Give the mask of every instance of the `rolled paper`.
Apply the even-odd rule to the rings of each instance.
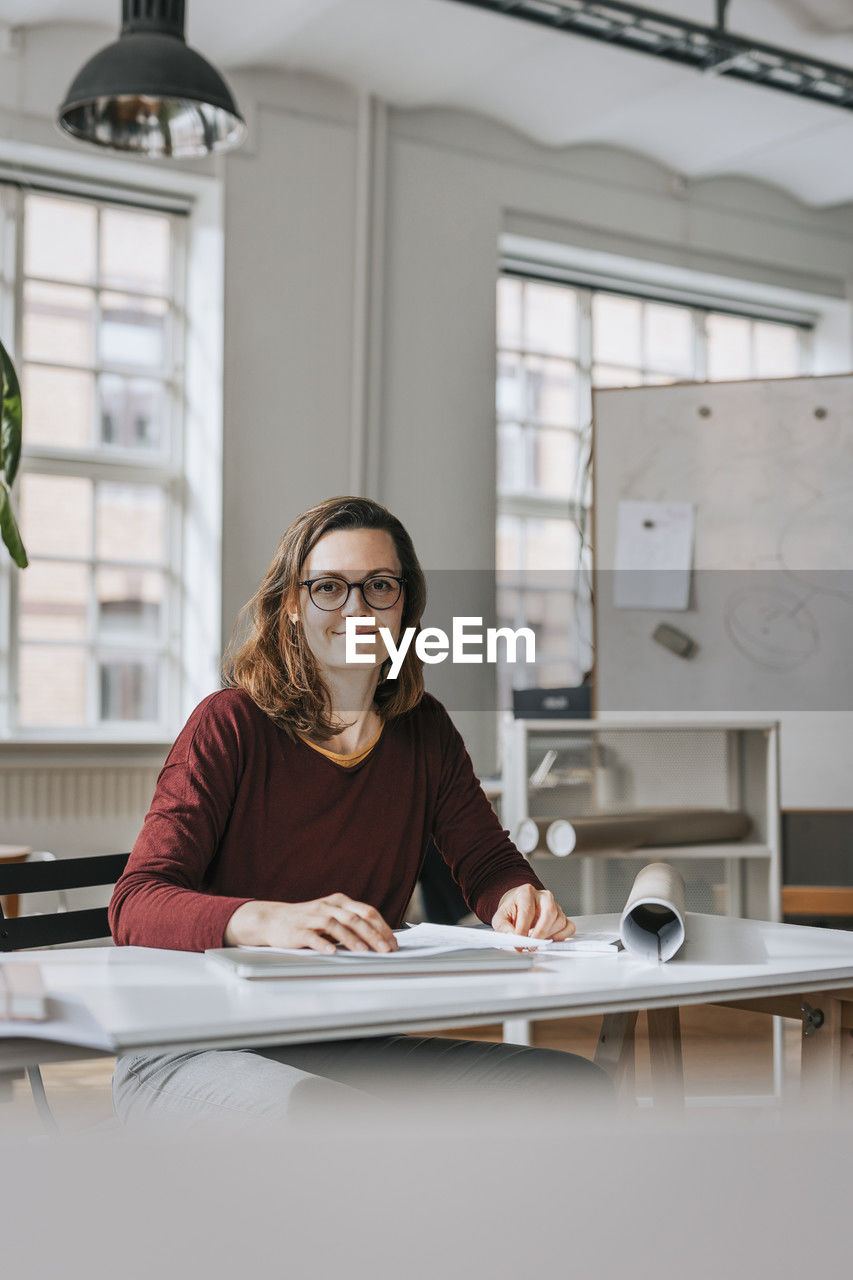
[[[695,808],[697,809],[650,809],[645,812],[644,820],[647,824],[643,845],[671,845],[705,843],[741,839],[748,835],[752,828],[752,821],[748,815],[740,811]]]
[[[546,846],[553,855],[559,857],[569,856],[575,849],[577,841],[575,827],[568,821],[561,818],[550,823],[545,834]]]
[[[651,809],[613,814],[604,814],[552,821],[545,833],[545,845],[557,857],[600,852],[626,852],[646,846],[671,846],[741,839],[748,834],[752,826],[751,819],[742,812],[717,809]]]
[[[540,841],[539,825],[532,819],[528,818],[521,821],[516,828],[512,835],[513,842],[521,854],[528,855],[538,848]]]
[[[646,866],[638,873],[621,916],[619,932],[624,948],[646,960],[668,961],[677,953],[685,939],[684,878],[669,864],[657,862]]]
[[[607,817],[577,818],[570,822],[564,818],[551,823],[546,833],[546,845],[550,852],[558,857],[600,851],[626,851],[640,846],[642,832],[635,818],[625,822],[621,815]]]

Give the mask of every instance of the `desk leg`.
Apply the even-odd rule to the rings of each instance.
[[[849,1095],[853,1084],[853,1032],[843,1025],[844,1003],[840,1000],[824,994],[813,997],[805,996],[803,1003],[803,1028],[801,1066],[801,1096],[804,1101],[834,1105],[841,1101],[842,1094]]]
[[[629,1012],[604,1015],[594,1059],[595,1063],[607,1071],[613,1082],[617,1097],[635,1102],[635,1030],[638,1012]]]
[[[532,1046],[532,1023],[529,1019],[517,1018],[503,1020],[502,1029],[502,1038],[504,1043],[528,1046]]]
[[[15,1071],[0,1072],[0,1104],[12,1101],[14,1081],[18,1079],[23,1079],[25,1074],[23,1070],[13,1070]]]
[[[652,1096],[654,1104],[680,1108],[684,1106],[684,1087],[679,1008],[663,1008],[647,1010],[651,1067]]]

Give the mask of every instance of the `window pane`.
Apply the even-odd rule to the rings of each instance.
[[[146,485],[103,483],[97,487],[97,556],[101,559],[160,562],[165,559],[165,498],[161,491]]]
[[[174,641],[167,616],[170,596],[170,487],[160,475],[179,415],[181,387],[172,383],[174,336],[181,336],[183,320],[173,295],[175,217],[155,211],[56,194],[23,193],[21,357],[26,440],[34,452],[25,458],[20,485],[20,521],[31,564],[15,581],[17,711],[23,726],[95,728],[100,720],[156,721],[160,711],[163,652]]]
[[[694,369],[692,313],[688,309],[664,304],[648,303],[645,308],[645,364],[647,369],[688,377]]]
[[[100,430],[102,443],[123,448],[160,450],[166,443],[166,419],[167,401],[164,384],[142,379],[130,379],[115,375],[103,375],[99,380],[100,398]]]
[[[633,368],[623,368],[605,365],[595,365],[592,370],[592,385],[597,388],[638,386],[642,384],[643,380],[640,370]]]
[[[577,564],[579,551],[579,537],[577,529],[569,519],[529,519],[524,522],[524,566],[526,570],[552,570],[570,568]]]
[[[38,646],[23,644],[19,652],[19,718],[23,727],[84,724],[86,720],[86,652],[81,648],[60,646]]]
[[[520,280],[507,276],[499,277],[497,292],[497,346],[518,349],[521,344],[521,299],[522,285]]]
[[[497,593],[496,610],[497,626],[511,626],[522,625],[523,618],[522,607],[523,594],[520,590],[503,584],[503,579],[499,579]]]
[[[525,589],[523,593],[524,620],[529,625],[535,625],[542,639],[537,645],[537,655],[558,652],[567,646],[573,609],[570,589],[573,584],[567,573],[555,573],[537,575],[543,586],[541,590]],[[560,589],[546,589],[549,579],[563,584]]]
[[[28,195],[25,200],[24,267],[26,275],[79,283],[94,283],[96,274],[97,211],[95,206],[82,201],[43,195]]]
[[[739,317],[715,314],[709,314],[707,318],[707,367],[709,380],[716,380],[749,378],[751,371],[750,321]]]
[[[529,356],[524,360],[526,391],[526,418],[545,425],[570,426],[575,424],[577,416],[577,400],[575,376],[575,366],[567,361]]]
[[[156,664],[154,660],[131,660],[116,658],[109,660],[102,660],[99,665],[100,720],[105,721],[152,721],[158,718],[158,688]]]
[[[91,443],[92,406],[94,386],[94,375],[81,371],[56,369],[29,365],[24,368],[22,389],[24,398],[26,439],[29,444],[74,449],[87,448]]]
[[[102,568],[97,571],[96,580],[98,615],[98,631],[100,639],[112,639],[116,636],[156,640],[161,636],[164,589],[164,579],[162,574],[153,571],[121,568]]]
[[[124,294],[104,293],[101,298],[102,320],[99,336],[99,355],[103,362],[159,370],[165,366],[165,332],[167,304],[162,300],[135,298]]]
[[[531,456],[531,488],[542,495],[570,498],[575,494],[578,460],[578,437],[574,432],[537,429],[530,429]]]
[[[592,307],[593,327],[593,355],[595,360],[608,364],[641,365],[641,330],[642,304],[636,299],[603,294],[594,294]]]
[[[31,556],[48,555],[89,557],[92,553],[92,517],[93,485],[89,479],[45,475],[29,473],[21,476],[21,515],[23,540]]]
[[[497,545],[496,566],[499,571],[509,574],[514,574],[519,569],[521,553],[520,540],[520,520],[513,516],[500,514],[497,520]]]
[[[540,283],[527,283],[524,292],[524,343],[526,350],[564,357],[575,355],[577,348],[577,333],[576,329],[577,301],[575,292],[563,286]]]
[[[59,640],[64,639],[84,640],[87,634],[89,594],[89,569],[83,565],[32,561],[26,572],[18,576],[19,589],[20,633],[23,639]]]
[[[496,397],[497,413],[501,418],[520,418],[523,414],[523,402],[521,362],[517,356],[502,354],[498,362]]]
[[[498,490],[502,494],[518,493],[524,490],[526,479],[526,463],[524,447],[524,429],[516,423],[501,423],[498,427],[497,456]]]
[[[101,238],[101,283],[113,288],[163,294],[169,292],[170,254],[170,222],[166,215],[106,208],[102,211]]]
[[[25,285],[23,340],[25,358],[59,363],[91,365],[94,359],[94,325],[95,311],[94,294],[90,289],[30,282]]]
[[[754,326],[755,359],[754,376],[761,378],[766,377],[786,377],[796,376],[799,372],[799,332],[796,328],[777,324],[756,322]]]

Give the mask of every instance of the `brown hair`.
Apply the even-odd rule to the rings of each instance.
[[[303,568],[314,546],[326,533],[339,530],[384,530],[391,536],[405,581],[401,634],[408,625],[418,628],[426,601],[426,582],[410,537],[401,522],[384,507],[372,500],[356,497],[340,497],[324,500],[297,517],[284,533],[258,591],[240,612],[222,665],[225,685],[242,688],[273,721],[292,735],[298,733],[324,742],[339,732],[342,726],[332,719],[329,693],[301,627],[292,623],[288,615],[298,599]],[[383,722],[403,714],[418,704],[424,692],[423,665],[411,643],[396,681],[387,680],[390,658],[382,664],[374,701]],[[251,629],[242,643],[237,635],[248,618]]]

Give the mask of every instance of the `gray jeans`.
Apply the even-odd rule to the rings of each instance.
[[[612,1089],[607,1075],[587,1059],[559,1051],[441,1038],[400,1035],[249,1050],[215,1050],[157,1054],[127,1054],[118,1059],[113,1080],[114,1109],[123,1123],[153,1125],[172,1132],[198,1128],[290,1125],[335,1113],[354,1119],[378,1114],[398,1104],[421,1103],[431,1098],[451,1105],[456,1101],[469,1114],[471,1107],[500,1105],[558,1107],[612,1098]]]

